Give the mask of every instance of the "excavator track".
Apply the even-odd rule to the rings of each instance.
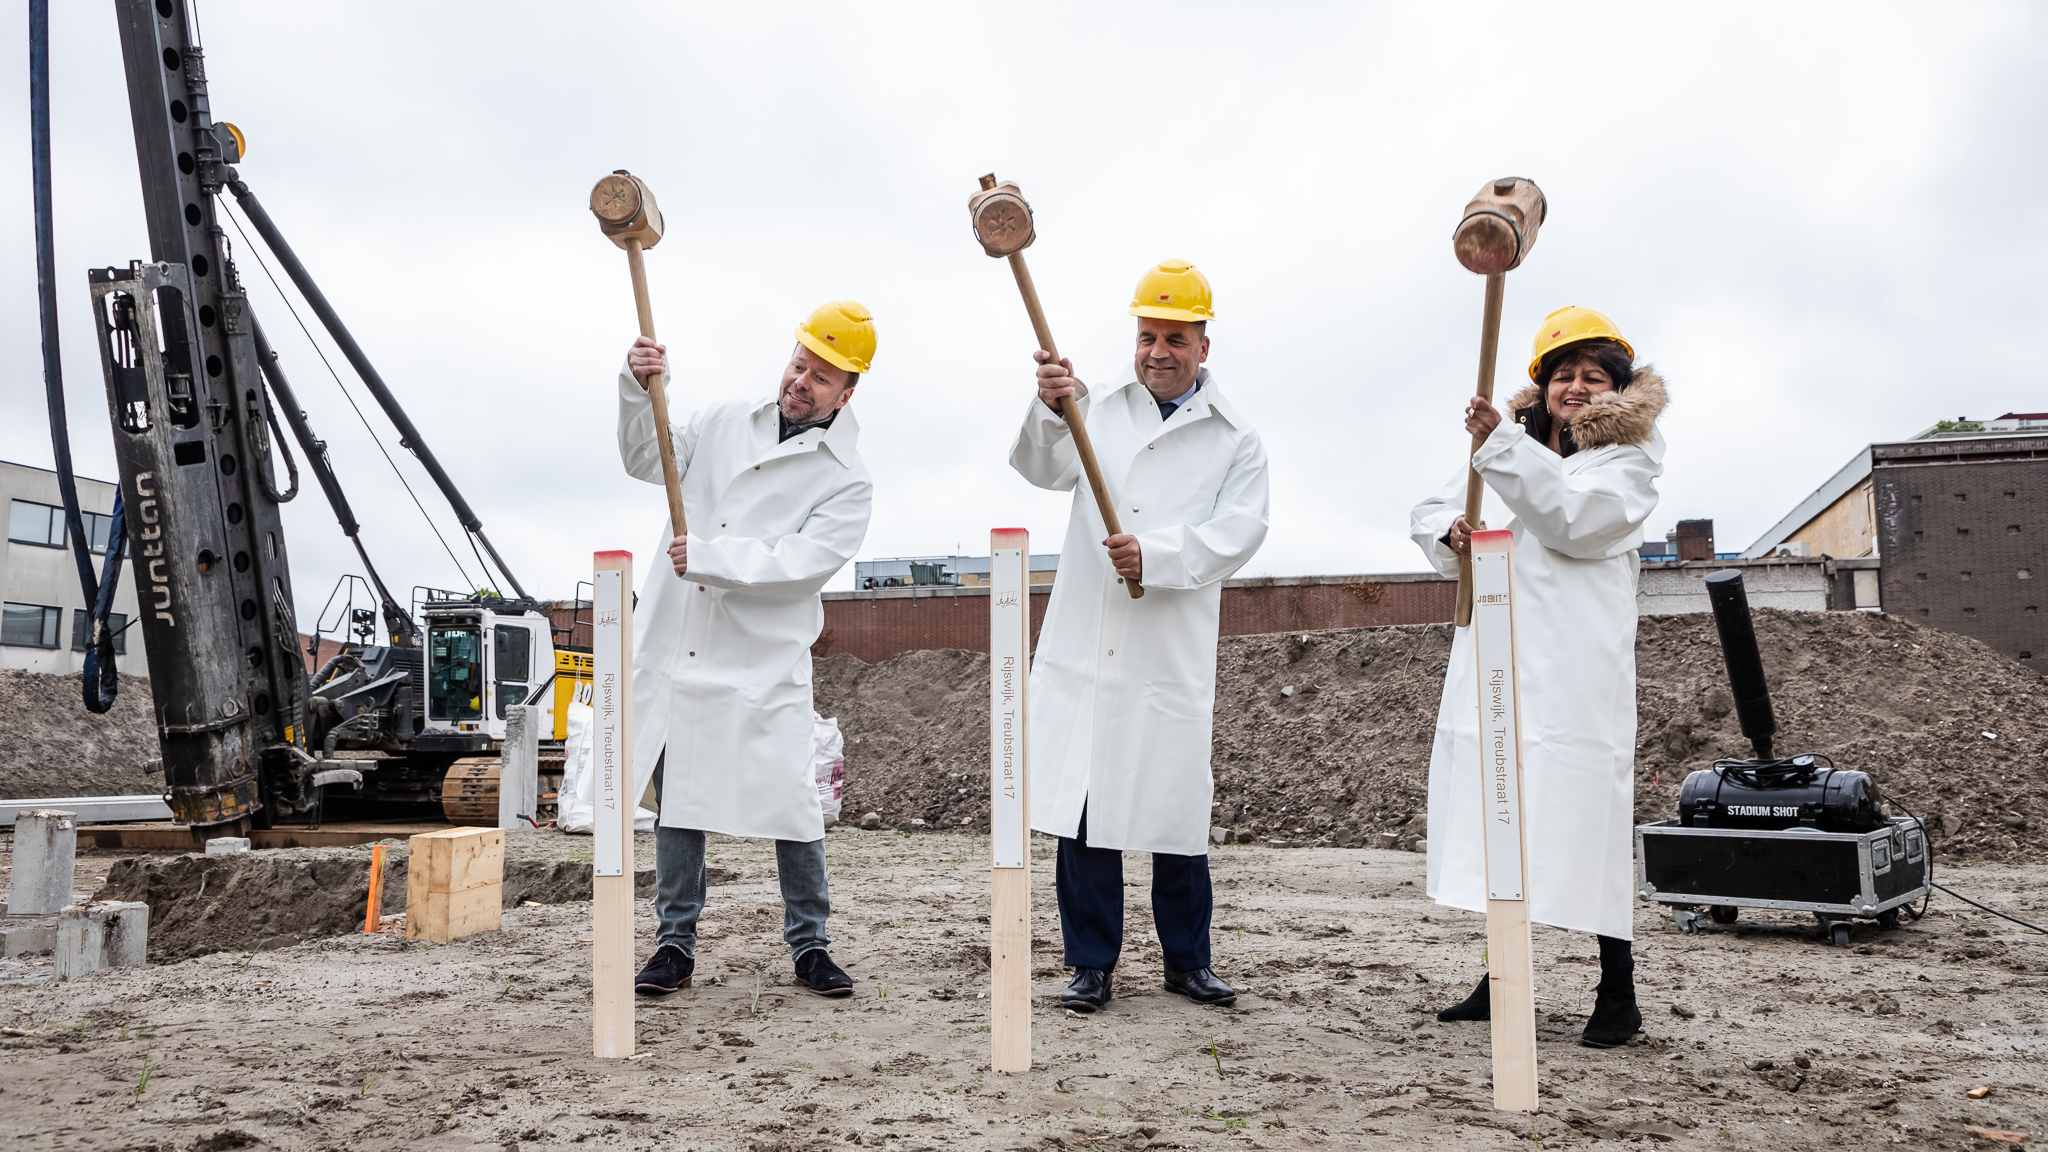
[[[453,825],[497,826],[500,761],[496,756],[458,758],[449,768],[443,782],[441,800],[444,817]]]
[[[459,758],[449,768],[442,785],[441,802],[444,816],[452,825],[495,826],[498,822],[500,760],[495,755]],[[560,755],[551,757],[542,755],[538,766],[542,781],[540,811],[534,815],[539,824],[546,825],[555,817],[556,800],[551,782],[561,779],[564,761]]]

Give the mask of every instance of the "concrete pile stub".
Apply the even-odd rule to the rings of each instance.
[[[54,915],[72,903],[76,862],[77,821],[73,812],[50,809],[37,809],[16,817],[12,864],[7,903],[9,916]]]
[[[63,908],[58,921],[56,956],[57,975],[61,979],[75,978],[106,967],[140,966],[146,963],[149,910],[147,904],[139,902],[103,901]]]
[[[243,853],[251,850],[251,839],[246,837],[217,837],[205,840],[205,854],[210,856]]]
[[[517,829],[527,825],[521,817],[533,818],[537,813],[538,793],[538,742],[543,713],[538,706],[516,705],[508,708],[506,735],[501,748],[499,778],[499,802],[497,826],[501,829]]]

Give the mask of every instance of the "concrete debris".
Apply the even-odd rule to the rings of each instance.
[[[98,901],[64,908],[59,916],[56,953],[57,976],[61,979],[77,978],[105,968],[139,966],[146,963],[150,908],[142,902]]]
[[[77,825],[73,812],[41,808],[20,815],[15,822],[12,863],[7,904],[9,915],[53,915],[71,904],[76,864]]]

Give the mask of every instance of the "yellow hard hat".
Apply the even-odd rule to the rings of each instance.
[[[856,301],[844,300],[827,303],[815,310],[796,330],[795,335],[800,342],[842,370],[858,373],[869,372],[877,341],[872,316],[864,306]]]
[[[1191,263],[1179,260],[1168,260],[1151,269],[1142,277],[1135,290],[1128,314],[1135,316],[1194,322],[1214,320],[1212,291],[1208,281]]]
[[[1535,379],[1540,363],[1547,354],[1566,345],[1597,339],[1611,340],[1619,344],[1634,358],[1633,348],[1621,335],[1611,319],[1598,311],[1574,305],[1561,308],[1546,316],[1534,340],[1532,357],[1528,369],[1531,380]]]

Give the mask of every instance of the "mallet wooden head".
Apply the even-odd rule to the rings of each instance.
[[[975,236],[990,257],[1005,257],[1029,247],[1036,238],[1031,209],[1014,183],[997,183],[993,173],[980,178],[981,189],[970,198],[969,209]]]
[[[627,248],[630,242],[637,241],[642,248],[653,248],[659,241],[663,232],[663,220],[651,190],[643,181],[624,170],[618,170],[598,181],[590,196],[590,208],[599,221],[605,235],[621,248]]]
[[[1547,212],[1546,198],[1534,182],[1517,176],[1490,181],[1468,203],[1453,236],[1455,254],[1463,267],[1482,276],[1503,273],[1517,267],[1532,249]]]

